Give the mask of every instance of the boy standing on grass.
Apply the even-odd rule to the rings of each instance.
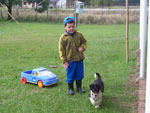
[[[75,19],[73,17],[69,16],[64,19],[64,25],[65,33],[61,35],[60,39],[59,40],[59,54],[61,61],[62,59],[64,69],[66,69],[66,75],[67,77],[66,82],[68,83],[69,93],[71,95],[75,94],[74,93],[74,91],[73,82],[76,81],[77,91],[80,93],[84,93],[85,91],[81,89],[82,85],[82,80],[84,76],[84,69],[83,65],[84,55],[83,53],[87,47],[87,43],[84,37],[81,33],[76,31],[75,23]]]

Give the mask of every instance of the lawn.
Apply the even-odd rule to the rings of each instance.
[[[126,52],[125,25],[79,25],[77,29],[83,33],[88,43],[88,47],[85,53],[84,68],[85,66],[85,76],[83,80],[83,88],[87,92],[83,94],[76,93],[72,96],[68,95],[68,88],[66,82],[65,83],[66,77],[64,69],[63,71],[62,63],[59,58],[58,51],[58,41],[60,36],[64,31],[63,24],[42,23],[30,23],[22,22],[21,25],[26,29],[27,33],[24,33],[23,31],[16,23],[12,22],[0,21],[0,113],[66,113],[132,113],[134,109],[134,103],[137,98],[136,95],[131,94],[135,89],[127,85],[129,79],[129,75],[133,74],[135,66],[137,56],[134,51],[137,49],[138,41],[137,41],[139,33],[139,24],[132,24],[129,26],[130,30],[129,35],[130,56],[129,63],[126,62]],[[22,84],[20,80],[20,76],[21,72],[32,69],[37,67],[45,67],[49,69],[56,74],[60,81],[59,81],[57,85],[50,86],[48,87],[40,88],[33,84]],[[98,72],[101,74],[105,87],[103,98],[100,109],[95,109],[90,102],[88,97],[89,93],[89,85],[93,82],[94,78],[93,73]],[[56,65],[58,68],[52,68],[46,67],[49,65]]]

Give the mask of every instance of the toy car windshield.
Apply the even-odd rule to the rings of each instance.
[[[41,70],[43,71],[39,71],[39,76],[47,76],[52,77],[53,73],[47,70]]]

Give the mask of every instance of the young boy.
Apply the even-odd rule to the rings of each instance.
[[[85,91],[81,89],[82,85],[82,80],[84,76],[84,69],[83,65],[84,55],[83,53],[87,47],[87,43],[85,39],[81,33],[76,31],[75,23],[75,19],[73,17],[69,16],[64,19],[64,25],[65,33],[62,35],[61,36],[59,40],[59,51],[60,59],[62,60],[64,69],[66,69],[66,74],[67,78],[66,82],[68,83],[69,93],[71,95],[75,94],[74,93],[74,91],[73,82],[76,81],[77,91],[80,93],[84,93]]]

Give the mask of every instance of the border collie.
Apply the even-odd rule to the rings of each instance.
[[[104,91],[104,84],[102,80],[101,81],[101,77],[99,73],[95,73],[94,76],[96,80],[95,79],[93,84],[90,84],[90,91],[89,98],[90,100],[93,105],[94,106],[96,107],[94,108],[99,108],[99,106],[102,100],[102,95]]]

